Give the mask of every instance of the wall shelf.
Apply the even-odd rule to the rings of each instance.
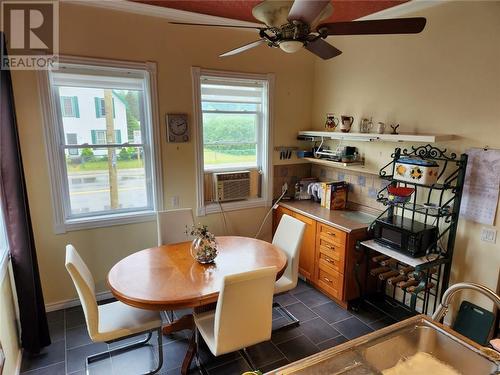
[[[367,169],[362,162],[354,162],[350,163],[338,162],[322,159],[306,157],[301,159],[310,163],[324,166],[333,168],[344,169],[368,174],[379,175],[379,171],[371,170]]]
[[[315,140],[320,140],[321,138],[325,138],[337,140],[353,141],[368,142],[406,142],[429,143],[433,143],[447,141],[455,139],[455,135],[439,134],[392,134],[362,133],[348,133],[324,131],[305,130],[307,131],[299,131],[299,137],[311,137]]]

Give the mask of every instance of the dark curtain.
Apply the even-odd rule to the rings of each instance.
[[[16,120],[10,70],[0,70],[0,192],[5,216],[19,307],[21,328],[21,345],[27,351],[33,354],[37,353],[45,346],[50,345],[50,339],[40,280],[36,253],[29,209]],[[0,39],[4,44],[4,35],[0,32]]]

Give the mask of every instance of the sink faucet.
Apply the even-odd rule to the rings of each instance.
[[[440,321],[447,313],[449,309],[449,305],[452,299],[457,292],[468,289],[480,292],[491,300],[495,303],[498,309],[500,309],[500,297],[494,291],[489,288],[482,285],[476,283],[462,282],[453,285],[447,289],[443,295],[442,300],[437,309],[432,316],[433,321]]]

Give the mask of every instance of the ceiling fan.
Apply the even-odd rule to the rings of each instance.
[[[260,39],[224,53],[220,57],[235,55],[263,44],[291,53],[296,52],[303,47],[314,54],[325,60],[340,55],[342,52],[324,40],[327,36],[336,35],[400,34],[420,33],[424,28],[427,20],[421,17],[327,23],[321,24],[321,21],[330,17],[333,12],[333,7],[330,0],[266,0],[252,8],[252,13],[255,18],[265,24],[265,27],[229,25],[197,24],[193,23],[170,22],[174,24],[219,27],[250,28],[258,30]]]

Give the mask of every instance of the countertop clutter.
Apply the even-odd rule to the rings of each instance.
[[[305,216],[336,228],[348,233],[354,231],[366,229],[375,218],[376,217],[367,213],[356,210],[352,210],[348,209],[344,210],[330,210],[311,200],[293,200],[289,201],[283,201],[279,203],[279,205]]]

